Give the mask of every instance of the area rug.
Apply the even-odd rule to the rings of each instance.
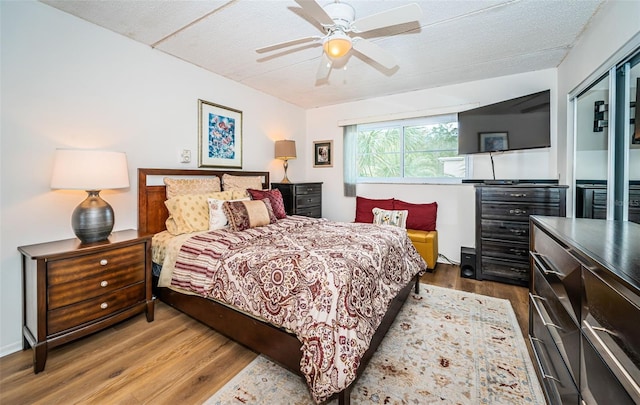
[[[422,284],[420,295],[411,295],[366,369],[352,390],[351,402],[357,404],[546,404],[511,305],[505,300]],[[260,355],[205,403],[206,405],[223,404],[314,404],[303,379],[264,358]]]

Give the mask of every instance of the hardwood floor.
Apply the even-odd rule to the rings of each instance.
[[[145,316],[141,315],[101,332],[52,350],[49,354],[45,370],[37,375],[33,374],[31,349],[0,358],[0,404],[201,404],[255,358],[256,354],[233,342],[161,302],[156,302],[155,322],[147,323]],[[498,283],[460,278],[459,267],[440,263],[434,272],[425,274],[421,282],[510,300],[522,330],[526,337],[528,319],[527,289]]]

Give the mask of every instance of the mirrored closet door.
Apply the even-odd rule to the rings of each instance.
[[[636,49],[629,55],[578,93],[573,98],[575,150],[574,155],[575,203],[575,217],[624,220],[640,223],[640,127],[637,123],[640,80],[640,49]]]

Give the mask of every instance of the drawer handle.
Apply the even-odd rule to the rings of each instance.
[[[108,260],[107,259],[104,259],[100,260],[100,265],[102,266],[106,266],[108,264]]]
[[[527,214],[527,210],[519,209],[510,209],[508,213],[518,215]]]
[[[529,339],[530,339],[533,350],[534,357],[544,379],[549,379],[560,383],[561,381],[557,378],[547,373],[543,366],[542,362],[538,354],[538,350],[536,350],[536,344],[545,344],[541,340],[533,336],[529,335]]]
[[[531,254],[537,267],[545,274],[543,275],[551,275],[551,274],[555,275],[559,277],[564,277],[564,274],[560,272],[551,269],[540,259],[541,255],[537,253],[532,252]]]
[[[612,336],[618,337],[616,336],[618,335],[614,332],[608,329],[601,327],[593,326],[589,326],[595,331],[599,331],[604,332]],[[588,325],[588,322],[587,323]]]
[[[100,308],[104,310],[105,309],[107,309],[108,305],[106,302],[104,302],[100,304]]]
[[[108,281],[104,280],[102,282],[101,280],[100,286],[103,287],[107,287],[108,285]]]
[[[523,235],[527,233],[527,230],[511,229],[509,231],[514,234],[518,236]]]
[[[555,328],[559,330],[563,330],[564,329],[560,326],[546,320],[542,314],[542,313],[539,307],[538,308],[537,300],[545,301],[547,300],[543,297],[536,295],[530,293],[531,300],[536,311],[542,321],[543,325],[546,327],[551,327]]]
[[[510,248],[509,250],[510,252],[520,256],[526,255],[529,252],[523,249],[515,248]]]
[[[593,326],[586,320],[582,320],[584,329],[589,340],[596,348],[599,353],[612,372],[619,380],[626,390],[636,403],[640,402],[640,388],[634,379],[619,361],[615,355],[611,351],[606,344],[596,332],[597,331],[603,331],[609,334],[616,334],[604,328]]]
[[[510,196],[513,197],[525,197],[528,195],[524,193],[511,193]]]

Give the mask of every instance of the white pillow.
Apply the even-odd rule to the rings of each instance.
[[[375,207],[372,210],[374,217],[373,223],[380,225],[389,225],[398,227],[402,228],[406,228],[406,222],[408,214],[408,210],[386,210]]]
[[[228,220],[222,208],[223,204],[225,200],[221,200],[210,198],[208,199],[209,213],[209,231],[213,230],[222,229],[226,227],[228,223]]]

